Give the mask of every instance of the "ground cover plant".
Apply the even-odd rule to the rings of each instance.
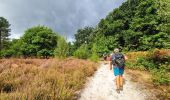
[[[0,95],[0,99],[5,100],[26,100],[24,99],[33,100],[49,100],[53,99],[58,100],[74,99],[76,98],[76,94],[83,86],[87,78],[88,77],[92,75],[97,68],[97,63],[92,62],[85,60],[81,60],[72,58],[68,58],[64,60],[54,59],[1,59],[0,62],[0,91],[1,91]]]

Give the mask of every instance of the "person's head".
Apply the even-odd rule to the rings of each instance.
[[[119,49],[117,48],[115,48],[114,51],[114,53],[119,53]]]

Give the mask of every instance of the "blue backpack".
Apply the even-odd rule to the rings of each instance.
[[[124,67],[125,65],[125,59],[123,54],[121,53],[116,53],[112,55],[112,64],[120,68]]]

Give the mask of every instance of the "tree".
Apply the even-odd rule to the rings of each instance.
[[[50,56],[53,56],[54,54],[54,49],[55,49],[57,45],[57,41],[58,35],[51,30],[50,28],[43,26],[35,26],[37,27],[33,27],[25,31],[25,33],[21,39],[22,43],[21,48],[20,46],[23,55],[27,57],[41,57],[46,58]]]
[[[159,25],[159,29],[165,34],[166,34],[166,38],[168,39],[164,39],[166,40],[161,42],[164,42],[165,48],[166,48],[170,49],[170,27],[169,29],[170,25],[170,1],[168,0],[160,0],[159,3],[159,11],[158,12],[160,16],[161,20],[162,22],[164,22]]]
[[[10,30],[10,27],[9,29],[10,25],[9,23],[5,18],[1,17],[0,18],[0,51],[6,47],[4,46],[6,46],[9,39],[8,37],[10,36],[10,32],[9,34]]]
[[[74,53],[73,55],[78,58],[81,59],[87,59],[90,55],[90,53],[87,47],[87,44],[82,44]]]
[[[74,43],[77,48],[81,46],[81,45],[85,43],[88,44],[90,43],[92,38],[91,38],[93,35],[93,29],[95,28],[90,27],[86,27],[82,29],[79,29],[75,35],[75,43]]]
[[[57,42],[57,48],[55,50],[55,56],[61,59],[62,59],[66,58],[69,53],[69,47],[68,43],[67,43],[65,38],[64,37],[60,37]]]
[[[94,61],[95,62],[99,61],[99,57],[97,53],[97,47],[95,43],[94,42],[91,52],[92,50],[92,56],[91,54],[90,60]]]
[[[98,35],[104,35],[103,42],[104,43],[100,42],[101,45],[98,46],[103,47],[104,47],[103,50],[107,49],[112,50],[115,46],[121,48],[123,48],[127,50],[147,50],[155,48],[170,48],[170,29],[168,28],[170,25],[170,12],[169,14],[170,8],[170,2],[167,0],[127,0],[127,1],[123,3],[120,7],[115,9],[110,13],[106,17],[105,19],[101,19],[101,20],[98,25],[94,30],[98,30]],[[96,35],[95,40],[97,39],[97,41],[101,41],[101,39],[97,36]],[[108,44],[109,41],[111,45]],[[114,47],[110,46],[113,45]]]

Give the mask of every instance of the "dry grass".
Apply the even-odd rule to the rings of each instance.
[[[146,57],[148,53],[149,52],[143,51],[140,51],[136,52],[130,52],[125,55],[129,58],[127,59],[134,60],[139,57]]]
[[[170,53],[170,49],[166,49],[158,50],[160,49],[156,49],[152,52],[144,51],[133,52],[129,52],[125,55],[127,56],[129,60],[135,60],[140,57],[146,57],[150,54],[148,53],[156,53],[154,55],[156,56],[163,55],[161,56],[168,55],[169,57]]]
[[[24,99],[33,100],[67,100],[76,99],[76,92],[82,88],[85,82],[87,77],[91,76],[97,68],[98,63],[91,62],[89,61],[70,58],[69,58],[65,60],[51,59],[0,59],[0,88],[1,92],[0,95],[0,99],[5,100],[26,100]]]

